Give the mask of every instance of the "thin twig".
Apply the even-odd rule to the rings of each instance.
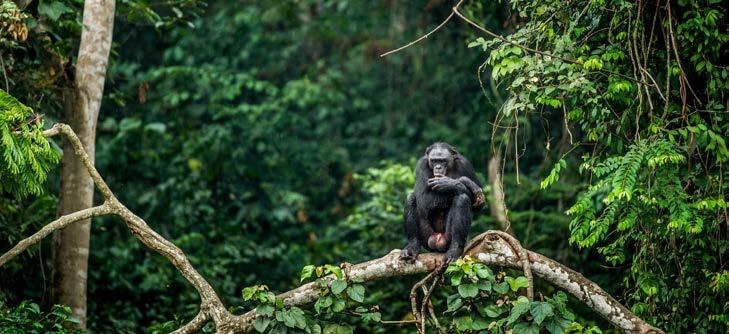
[[[5,90],[8,94],[9,92],[9,83],[3,58],[1,54],[0,57],[0,64],[2,67],[3,74],[5,83]]]
[[[419,38],[405,45],[393,50],[387,52],[380,55],[380,57],[384,57],[390,54],[392,54],[407,48],[427,38],[441,28],[453,17],[454,13],[452,12],[451,12],[444,21],[437,26],[432,30]],[[458,4],[459,6],[461,2],[465,0],[461,0]]]

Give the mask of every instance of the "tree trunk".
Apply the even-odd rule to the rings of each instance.
[[[66,101],[66,122],[74,129],[92,160],[95,154],[95,132],[103,91],[112,37],[115,0],[87,0],[84,5],[82,34],[75,71],[75,81],[63,96]],[[86,291],[90,230],[90,220],[87,219],[57,232],[54,237],[53,302],[70,306],[74,317],[79,320],[78,328],[86,329]],[[93,203],[94,185],[87,171],[74,154],[73,148],[66,141],[63,146],[64,153],[62,163],[59,215],[64,215],[91,207]]]
[[[488,180],[491,188],[491,192],[489,199],[490,214],[499,225],[499,228],[503,231],[515,237],[515,234],[507,216],[507,210],[505,204],[502,178],[500,171],[500,166],[501,160],[500,155],[497,153],[490,158],[488,166]]]

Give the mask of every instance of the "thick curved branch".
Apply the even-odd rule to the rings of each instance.
[[[535,275],[573,295],[608,321],[626,333],[664,333],[659,329],[655,328],[636,316],[593,282],[565,266],[540,254],[526,250],[531,270]],[[435,253],[421,254],[413,264],[400,260],[400,250],[392,250],[387,256],[350,266],[350,278],[368,281],[431,272],[439,267],[442,255]],[[522,269],[523,263],[510,244],[496,232],[503,233],[499,231],[490,231],[475,237],[468,248],[468,254],[488,265],[495,265],[518,269]],[[326,288],[326,284],[312,282],[276,296],[284,300],[285,304],[291,306],[308,304],[317,300],[321,291]],[[252,323],[257,313],[253,310],[235,318],[236,323],[234,327],[236,332],[245,333],[253,332]]]

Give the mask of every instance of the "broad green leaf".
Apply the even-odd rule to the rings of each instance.
[[[365,289],[363,285],[359,284],[355,284],[346,289],[347,293],[352,300],[362,303],[364,300]]]
[[[261,305],[256,308],[256,313],[266,316],[272,316],[275,310],[273,306],[271,305],[265,304],[267,305]]]
[[[489,281],[480,281],[477,285],[478,289],[482,291],[490,292],[492,288],[492,283]]]
[[[513,329],[512,334],[539,334],[539,326],[533,323],[524,322],[520,322],[515,325],[514,325]]]
[[[58,21],[61,15],[68,13],[72,13],[74,10],[67,6],[61,1],[40,1],[38,8],[38,14],[44,16],[48,17],[52,21]]]
[[[253,323],[254,329],[259,332],[262,333],[266,330],[268,326],[271,321],[271,318],[262,316],[257,316]]]
[[[342,299],[338,299],[334,301],[331,308],[333,312],[337,313],[341,312],[346,308],[346,304],[345,300]]]
[[[493,275],[492,271],[488,267],[484,265],[481,265],[477,267],[476,266],[475,271],[476,273],[479,278],[484,279],[492,278],[494,276]]]
[[[463,305],[463,301],[458,294],[453,294],[455,295],[450,295],[447,299],[447,310],[444,312],[453,312],[457,310]]]
[[[554,318],[547,320],[545,323],[545,327],[550,333],[555,334],[561,334],[565,333],[565,329],[570,325],[571,321],[566,319],[561,319]]]
[[[476,315],[473,316],[473,321],[471,327],[471,329],[476,330],[484,330],[488,328],[490,321],[480,316]]]
[[[456,326],[457,330],[462,332],[467,330],[471,330],[473,321],[470,316],[462,316],[454,319],[453,321]]]
[[[496,305],[490,305],[480,309],[480,313],[492,318],[496,318],[497,317],[506,311],[507,310]]]
[[[534,320],[537,324],[541,324],[544,319],[553,315],[554,315],[552,305],[546,302],[532,302],[530,308],[530,312]]]
[[[529,312],[530,304],[529,300],[525,296],[520,296],[517,300],[513,302],[513,306],[507,319],[507,324],[512,324],[518,320],[521,316]]]
[[[458,291],[461,296],[465,298],[472,298],[477,296],[479,291],[478,287],[476,284],[470,283],[468,284],[462,284],[458,286]]]
[[[509,284],[506,282],[502,282],[500,283],[494,284],[493,289],[495,291],[500,294],[506,294],[509,290]]]
[[[338,294],[344,291],[347,287],[347,282],[343,280],[339,279],[332,281],[331,288],[331,292],[334,294]]]

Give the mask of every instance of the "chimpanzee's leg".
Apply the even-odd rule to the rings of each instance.
[[[469,196],[474,207],[480,208],[484,204],[485,200],[484,196],[483,191],[480,186],[479,186],[472,180],[465,176],[461,176],[463,177],[458,178],[458,181],[465,185],[468,190],[469,190],[470,194]]]
[[[407,246],[403,250],[400,257],[411,261],[415,261],[420,249],[419,234],[419,224],[416,212],[416,199],[414,194],[410,193],[407,197],[404,213],[404,226],[408,242]]]
[[[445,254],[441,266],[445,266],[462,255],[466,242],[472,219],[471,199],[466,193],[455,196],[450,207],[447,218],[446,233],[450,242],[448,250]]]

